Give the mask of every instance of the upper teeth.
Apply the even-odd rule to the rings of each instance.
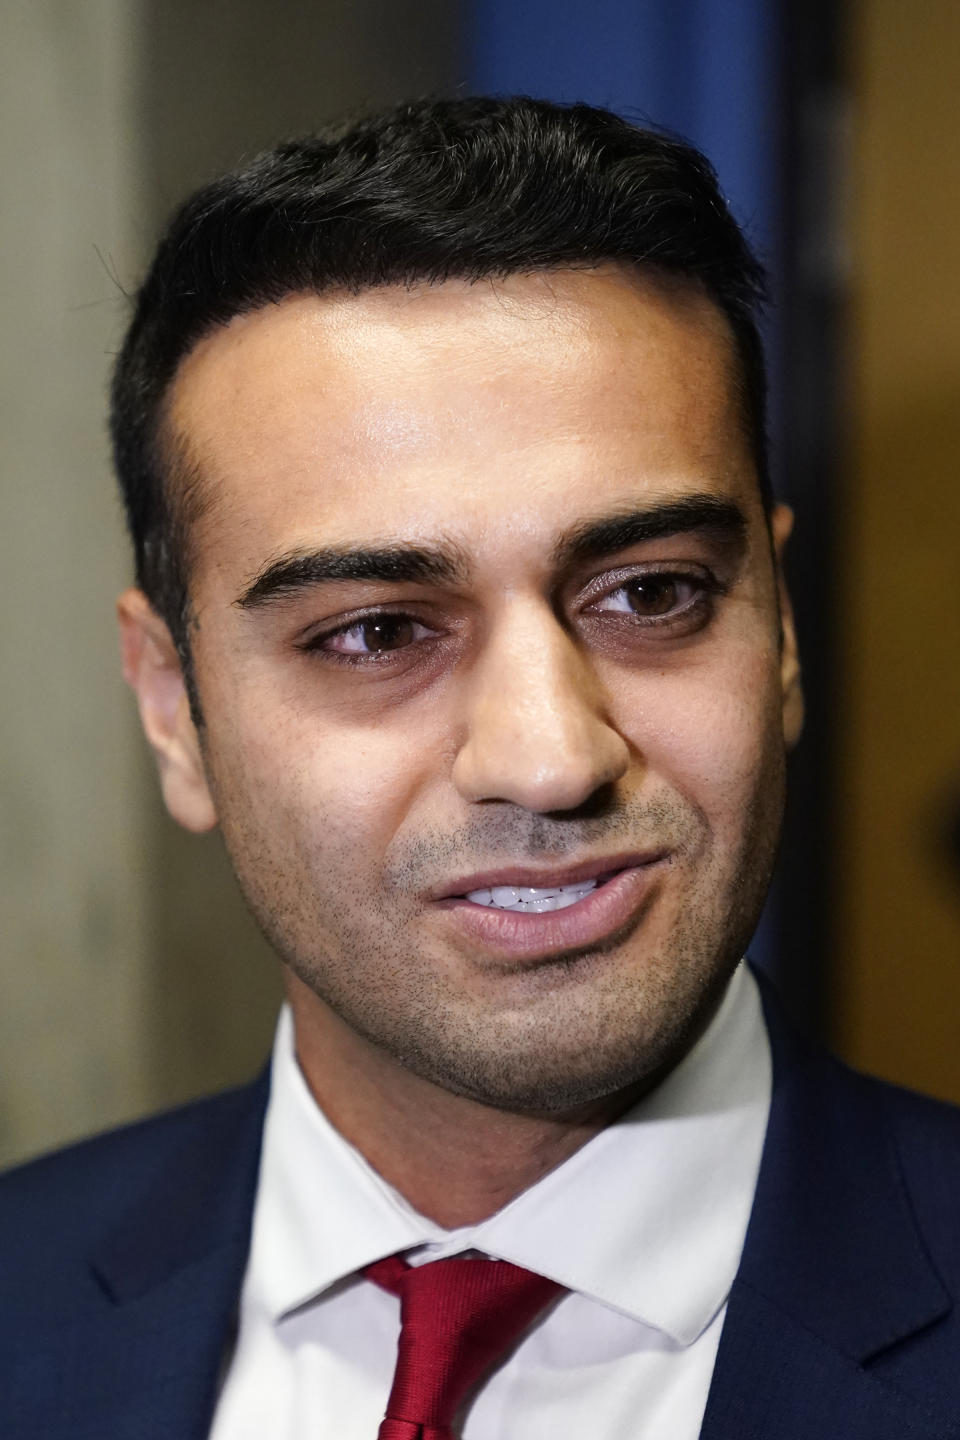
[[[498,886],[466,893],[466,898],[475,904],[530,913],[542,913],[567,907],[576,903],[600,883],[595,878],[563,886],[535,887]]]

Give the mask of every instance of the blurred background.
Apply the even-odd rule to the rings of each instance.
[[[778,879],[754,947],[759,961],[776,975],[794,1015],[857,1066],[960,1102],[960,405],[960,167],[957,156],[960,6],[945,0],[527,0],[6,0],[0,8],[0,215],[3,696],[0,712],[0,1161],[5,1162],[254,1073],[266,1055],[279,996],[276,965],[242,908],[216,837],[186,837],[166,819],[117,663],[111,605],[130,568],[109,472],[104,427],[106,377],[135,287],[167,212],[193,186],[276,139],[355,109],[425,92],[516,91],[603,104],[679,131],[710,154],[735,211],[774,274],[768,343],[774,384],[772,426],[778,491],[798,512],[791,571],[809,692],[808,732],[793,761],[792,797]]]

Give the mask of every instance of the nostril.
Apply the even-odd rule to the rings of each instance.
[[[603,782],[582,802],[572,807],[544,812],[546,818],[551,818],[581,821],[606,818],[615,813],[619,805],[615,782]]]
[[[545,736],[506,735],[501,731],[476,729],[455,758],[452,781],[469,802],[502,801],[517,804],[530,811],[588,817],[607,813],[615,803],[614,789],[630,766],[630,749],[616,732],[605,727],[604,732],[578,737],[583,743],[571,747]]]

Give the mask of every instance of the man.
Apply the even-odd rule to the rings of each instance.
[[[780,562],[791,519],[768,491],[757,311],[762,277],[698,154],[594,109],[483,100],[408,105],[326,139],[284,146],[196,195],[174,220],[145,283],[115,377],[114,438],[139,580],[119,601],[125,660],[171,815],[197,832],[219,825],[247,900],[284,963],[289,995],[267,1081],[28,1166],[4,1182],[3,1433],[23,1437],[361,1437],[487,1440],[604,1437],[943,1437],[960,1434],[957,1328],[959,1124],[951,1111],[856,1078],[794,1040],[742,959],[766,891],[781,819],[785,753],[801,728],[800,671]]]

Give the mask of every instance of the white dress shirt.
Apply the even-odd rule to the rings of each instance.
[[[557,1281],[569,1290],[481,1387],[463,1423],[464,1440],[694,1440],[699,1433],[729,1292],[743,1247],[769,1111],[771,1072],[769,1048],[755,980],[740,966],[708,1031],[654,1092],[499,1212],[479,1224],[448,1232],[414,1211],[328,1122],[309,1092],[295,1059],[291,1015],[285,1010],[279,1019],[250,1254],[241,1298],[237,1341],[216,1412],[210,1440],[375,1440],[392,1382],[399,1330],[399,1300],[356,1273],[379,1257],[402,1250],[416,1264],[470,1250],[527,1267]]]

